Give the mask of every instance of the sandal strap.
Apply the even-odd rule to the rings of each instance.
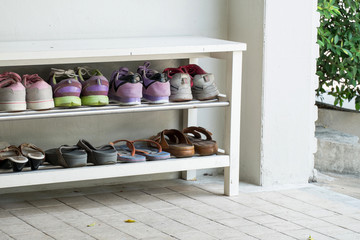
[[[20,156],[21,155],[21,151],[20,150],[17,146],[13,145],[9,146],[5,148],[0,150],[0,153],[4,152],[8,152],[10,151],[15,152],[17,156]],[[0,156],[0,159],[4,159],[4,158]]]
[[[192,127],[188,127],[183,130],[183,133],[189,133],[193,134],[195,138],[201,139],[201,134],[204,134],[206,136],[206,140],[212,140],[212,137],[210,136],[213,134],[204,128],[202,127],[191,126]]]
[[[20,145],[19,148],[22,155],[24,155],[23,150],[23,148],[28,147],[26,148],[31,148],[40,152],[45,156],[45,152],[40,148],[33,144],[29,143],[24,143]]]
[[[112,142],[108,143],[111,145],[114,147],[115,147],[115,144],[121,142],[126,142],[127,147],[131,150],[131,156],[134,156],[135,154],[135,147],[132,141],[127,140],[123,139],[119,139],[121,140],[116,140]],[[120,156],[122,154],[118,153],[116,153]]]
[[[160,144],[157,142],[153,140],[147,139],[139,139],[141,140],[136,140],[132,141],[133,145],[135,142],[146,142],[150,145],[155,145],[158,149],[159,154],[161,151],[162,153],[162,148]],[[140,150],[136,149],[136,153],[137,152],[147,153],[147,151]]]

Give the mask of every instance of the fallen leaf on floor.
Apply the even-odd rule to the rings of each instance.
[[[130,219],[128,219],[123,222],[129,223],[133,223],[137,221]]]
[[[92,227],[96,225],[95,221],[94,223],[88,224],[87,227]]]

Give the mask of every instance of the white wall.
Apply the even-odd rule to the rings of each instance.
[[[240,178],[245,181],[260,185],[261,173],[261,166],[260,162],[261,156],[261,133],[262,93],[263,64],[264,12],[264,0],[231,0],[229,3],[229,40],[239,41],[247,43],[247,50],[244,54],[243,67],[241,122],[240,170]]]
[[[241,129],[242,133],[241,144],[241,167],[245,168],[245,172],[252,168],[251,175],[258,169],[255,175],[250,176],[246,175],[248,181],[265,185],[288,184],[295,184],[307,182],[313,168],[313,154],[316,149],[316,142],[314,136],[314,123],[317,117],[314,96],[314,92],[316,85],[315,69],[316,45],[316,21],[318,21],[316,13],[316,1],[310,0],[230,0],[230,22],[229,35],[232,40],[246,40],[248,44],[248,50],[245,56],[243,82],[243,104]],[[237,23],[246,19],[246,23]]]
[[[29,1],[17,0],[1,0],[2,11],[0,25],[0,41],[17,41],[65,39],[109,38],[174,35],[198,35],[225,39],[227,37],[228,11],[227,1],[221,0],[184,0],[178,1],[156,0],[105,0],[101,1],[93,0],[64,0],[58,1],[36,0]],[[84,138],[95,145],[100,145],[119,138],[134,139],[148,137],[166,128],[181,128],[182,111],[165,111],[158,113],[143,113],[61,118],[19,121],[5,121],[0,123],[0,141],[7,141],[12,144],[18,145],[24,142],[31,142],[45,149],[59,146],[63,144],[76,144],[78,139]],[[223,136],[223,119],[215,116],[223,115],[220,108],[216,110],[199,110],[199,125],[206,127],[214,133],[214,139],[221,141]],[[42,77],[46,78],[51,66],[0,68],[0,72],[9,71],[15,71],[22,74],[29,73],[40,73]],[[135,70],[138,63],[109,63],[105,64],[92,64],[109,77],[112,71],[122,66],[128,66]],[[200,61],[199,63],[205,70],[213,72],[221,79],[222,69],[222,63],[211,61]],[[159,70],[169,67],[175,67],[187,63],[178,61],[154,61],[152,67]],[[64,66],[60,65],[55,67],[73,68],[73,65]],[[219,79],[219,87],[221,88],[222,83]],[[220,127],[212,127],[218,123]]]
[[[262,181],[263,185],[302,183],[307,182],[312,169],[313,157],[316,146],[316,141],[314,136],[316,115],[315,98],[315,63],[315,54],[316,46],[314,14],[316,10],[316,1],[310,0],[275,0],[266,2],[264,49],[264,70],[263,87],[264,91],[263,102],[263,140]]]
[[[37,0],[28,1],[18,0],[1,0],[2,10],[0,28],[0,41],[29,40],[62,39],[107,38],[170,35],[196,35],[227,38],[227,1],[221,0],[183,0],[179,1],[153,0],[149,1],[145,0],[63,0],[59,1]]]

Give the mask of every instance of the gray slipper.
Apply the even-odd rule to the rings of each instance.
[[[77,142],[77,146],[83,149],[87,152],[88,158],[87,162],[89,163],[93,163],[94,165],[98,165],[115,164],[117,161],[117,152],[113,145],[108,144],[98,147],[93,147],[90,143],[83,139],[80,139],[78,143]]]
[[[87,154],[84,150],[79,148],[78,146],[73,146],[63,145],[58,148],[56,148],[50,149],[45,151],[45,157],[46,161],[53,165],[58,166],[62,166],[66,168],[80,167],[88,165],[87,164]]]

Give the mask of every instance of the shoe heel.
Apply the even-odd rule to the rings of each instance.
[[[18,163],[12,162],[13,173],[14,172],[18,172],[22,171],[22,170],[26,164],[27,163]]]
[[[29,159],[31,170],[37,170],[42,163],[44,161],[41,159]]]

